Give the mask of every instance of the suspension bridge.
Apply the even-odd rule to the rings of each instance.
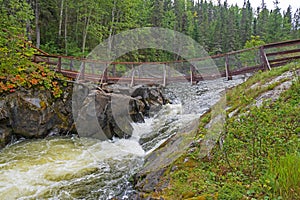
[[[193,84],[203,80],[209,80],[224,77],[228,80],[232,79],[232,76],[256,72],[260,70],[267,70],[284,65],[294,60],[300,59],[300,39],[294,40],[268,44],[257,47],[221,54],[187,60],[181,60],[165,62],[114,62],[89,59],[58,55],[51,55],[39,49],[36,50],[40,53],[34,55],[33,61],[37,63],[45,63],[57,72],[59,72],[68,77],[82,81],[90,81],[102,84],[106,83],[110,84],[115,83],[126,83],[132,86],[136,84],[160,84],[164,86],[172,82],[187,81]]]

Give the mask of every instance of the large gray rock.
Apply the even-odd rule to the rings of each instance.
[[[99,88],[95,85],[89,84],[70,84],[64,88],[64,92],[58,100],[53,98],[50,91],[42,91],[33,89],[20,91],[7,95],[0,100],[0,148],[9,142],[14,135],[17,138],[23,137],[26,138],[42,138],[51,135],[64,135],[72,133],[79,133],[79,136],[91,137],[103,140],[112,139],[113,137],[126,138],[131,136],[133,130],[131,122],[144,122],[144,116],[147,116],[150,111],[162,105],[165,101],[161,93],[160,88],[149,88],[142,86],[134,88],[127,88],[121,92],[117,92]]]
[[[144,116],[148,116],[151,110],[157,110],[166,102],[159,87],[153,87],[139,86],[132,88],[119,86],[112,88],[99,88],[94,85],[86,83],[79,83],[74,86],[73,101],[73,115],[75,119],[76,128],[80,136],[96,138],[101,140],[112,139],[113,137],[126,138],[130,137],[133,131],[132,122],[136,122],[140,123],[144,122]]]
[[[43,136],[48,133],[49,130],[54,126],[57,121],[56,119],[54,110],[48,104],[47,100],[44,100],[44,96],[39,97],[23,95],[23,94],[18,93],[13,96],[11,96],[12,100],[8,102],[10,124],[15,134],[21,135],[25,137],[38,137]]]
[[[167,180],[163,185],[159,184],[162,178],[168,167],[178,158],[186,151],[190,144],[193,140],[197,132],[199,121],[200,120],[196,119],[186,124],[184,127],[183,127],[174,135],[167,140],[162,144],[154,151],[147,155],[145,159],[145,163],[143,167],[134,177],[134,182],[135,188],[139,194],[148,194],[154,191],[159,191],[163,189],[169,184]]]
[[[6,144],[10,142],[12,134],[12,130],[10,126],[9,128],[9,124],[8,111],[6,105],[6,101],[2,99],[1,101],[0,99],[0,149],[4,147]]]
[[[131,101],[138,101],[128,96],[116,94],[111,94],[98,90],[92,90],[88,96],[84,100],[78,111],[75,111],[77,114],[75,122],[77,130],[80,136],[96,138],[101,140],[112,139],[112,137],[127,138],[131,136],[133,129],[131,125],[130,111],[128,106]],[[136,108],[131,106],[131,109],[136,109]]]
[[[2,147],[9,142],[12,137],[18,138],[22,137],[27,138],[41,138],[48,135],[59,134],[66,134],[75,130],[72,127],[73,122],[71,102],[71,93],[72,85],[69,85],[64,91],[61,98],[55,99],[52,96],[50,91],[43,90],[43,91],[32,89],[25,91],[26,90],[21,90],[3,97],[0,103],[0,146]]]

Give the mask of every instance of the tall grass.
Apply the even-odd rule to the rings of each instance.
[[[274,195],[275,196],[280,196],[284,199],[300,199],[300,154],[294,153],[296,154],[287,154],[284,156],[270,162],[269,175],[273,180],[271,181],[273,185]]]

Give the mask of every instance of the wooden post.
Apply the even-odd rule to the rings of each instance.
[[[34,53],[33,61],[36,63],[37,63],[37,57]]]
[[[100,84],[106,83],[108,81],[107,72],[108,65],[106,62],[105,67],[105,69],[103,70]]]
[[[107,63],[103,73],[103,81],[105,84],[108,80],[108,66],[109,66]]]
[[[141,66],[142,68],[141,64],[139,67],[138,65],[138,71],[137,69],[138,74],[138,78],[141,78],[141,72],[142,74]]]
[[[132,73],[131,80],[130,87],[133,87],[135,83],[134,82],[135,70],[133,64],[131,64]]]
[[[260,53],[261,61],[265,69],[271,70],[271,68],[265,52],[264,50],[264,46],[261,46],[260,49]]]
[[[193,66],[191,63],[190,68],[190,80],[192,86],[193,84],[193,79],[194,73]]]
[[[82,74],[82,79],[85,79],[85,62],[83,62],[82,65],[81,76]]]
[[[232,80],[232,77],[230,73],[229,64],[229,56],[230,55],[226,54],[225,61],[225,67],[226,79],[228,80]]]
[[[60,57],[58,57],[58,62],[57,66],[58,68],[58,72],[61,72],[62,62],[62,58]]]
[[[73,60],[72,58],[70,61],[70,71],[73,71],[74,67]]]
[[[165,62],[163,69],[163,86],[166,87],[167,81],[167,68],[166,70],[167,67]]]
[[[113,65],[113,75],[115,78],[116,74],[116,67],[114,63]]]
[[[169,69],[172,69],[172,66],[170,66],[170,62],[167,66],[167,76],[170,80],[172,77],[171,71],[173,71]],[[174,69],[174,66],[173,67]]]
[[[94,76],[95,73],[95,63],[91,63],[91,71]]]

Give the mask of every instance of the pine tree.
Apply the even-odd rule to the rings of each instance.
[[[282,36],[281,40],[287,40],[292,38],[292,33],[291,35],[292,31],[292,8],[293,7],[289,6],[286,11],[285,13],[284,11],[283,24],[283,28],[282,32],[283,36]]]

